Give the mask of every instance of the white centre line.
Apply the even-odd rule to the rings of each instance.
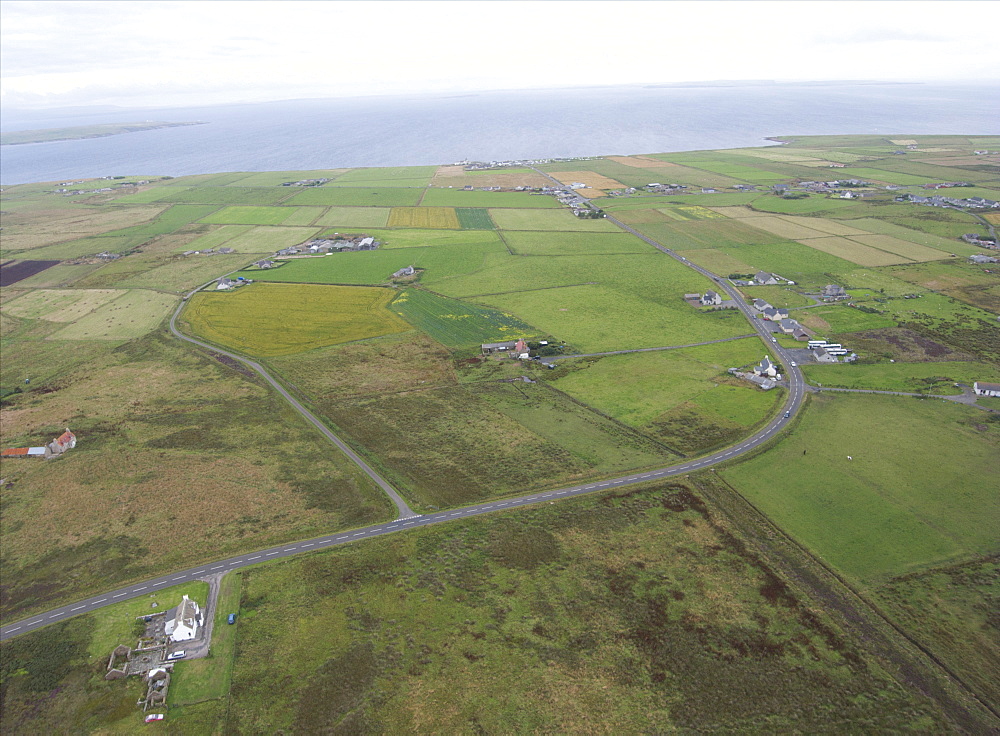
[[[95,601],[94,601],[92,605],[97,605],[107,601],[109,599],[105,598]]]
[[[388,524],[387,529],[392,529],[397,527],[398,525],[399,524],[395,524],[391,525],[389,525]]]
[[[39,619],[28,623],[27,625],[34,625],[42,622],[43,620],[44,619]]]
[[[209,569],[213,570],[221,569],[225,566],[221,565],[218,565],[220,566],[216,566]]]
[[[287,548],[283,550],[283,551],[287,552],[296,550],[298,548],[296,547],[290,547],[292,548]]]
[[[81,610],[87,606],[80,606],[70,609],[71,613],[73,611]]]
[[[16,627],[9,629],[8,632],[11,633],[20,629],[22,627]]]
[[[352,535],[352,536],[356,537],[358,536],[362,536],[366,533],[364,532],[360,532]]]
[[[304,548],[314,546],[314,543],[309,543],[305,544],[302,544],[301,547]]]
[[[180,576],[172,579],[172,581],[177,581],[182,580],[186,578],[186,576]]]
[[[265,556],[271,556],[276,555],[280,552],[276,551],[274,551],[266,554]]]
[[[57,618],[60,614],[53,614],[55,615],[51,615],[47,618],[52,619]]]
[[[132,590],[133,593],[138,592],[139,592],[146,589],[149,586],[143,586]]]
[[[115,595],[111,596],[114,598],[116,598],[121,597],[127,594],[123,593],[120,593]]]
[[[257,556],[249,557],[248,560],[253,560],[258,559],[262,556],[260,555],[255,555]]]

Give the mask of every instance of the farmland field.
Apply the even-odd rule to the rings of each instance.
[[[376,207],[330,207],[325,214],[315,221],[315,225],[326,226],[359,227],[386,227],[391,209]]]
[[[698,312],[679,299],[666,302],[644,297],[634,292],[601,285],[588,285],[511,293],[479,298],[482,302],[511,313],[551,335],[556,335],[584,353],[686,344],[747,333],[747,325],[740,319],[721,318],[723,313],[713,314]]]
[[[437,166],[413,166],[408,167],[359,168],[350,170],[337,177],[334,183],[339,184],[350,182],[365,182],[403,180],[409,181],[418,179],[424,183],[419,186],[426,186],[430,179],[436,172]]]
[[[850,237],[853,241],[885,251],[903,256],[914,261],[923,261],[938,260],[948,258],[948,254],[943,251],[913,243],[889,235],[868,234]]]
[[[496,310],[440,296],[426,290],[410,288],[399,295],[391,304],[390,308],[410,323],[444,345],[453,348],[476,346],[483,343],[536,337],[539,331],[511,315]]]
[[[911,259],[892,253],[865,245],[846,238],[834,236],[813,237],[799,241],[807,246],[863,266],[882,266],[913,262]],[[935,253],[939,256],[944,256],[939,252]]]
[[[237,236],[247,232],[252,229],[252,225],[222,225],[203,235],[181,246],[178,246],[177,251],[198,250],[213,249],[223,245]]]
[[[447,229],[459,229],[460,225],[454,208],[448,207],[394,207],[391,211],[388,221],[388,227],[411,228]]]
[[[506,231],[503,238],[514,255],[552,256],[575,255],[646,254],[650,253],[650,246],[634,236],[616,229],[616,231],[607,233],[581,233],[526,231]]]
[[[237,253],[270,253],[294,245],[300,244],[308,240],[318,232],[315,227],[296,227],[256,226],[236,235],[233,239],[226,242],[224,246],[233,248]]]
[[[250,174],[233,181],[231,186],[248,187],[277,187],[287,182],[293,182],[308,179],[330,178],[334,179],[348,171],[347,169],[334,169],[330,170],[293,171],[275,172],[262,172]],[[299,191],[299,187],[289,187],[285,190]]]
[[[979,425],[981,411],[943,401],[919,401],[906,397],[843,394],[815,396],[788,438],[760,455],[722,471],[721,475],[777,522],[850,579],[865,585],[874,585],[889,578],[977,554],[1000,552],[994,523],[1000,512],[1000,473],[982,474],[988,468],[996,468],[1000,450],[1000,431],[996,423]],[[934,442],[936,462],[926,463],[927,446]],[[836,478],[836,492],[831,494],[829,478]]]
[[[258,357],[286,355],[331,345],[405,331],[410,327],[387,308],[394,295],[389,289],[304,285],[254,284],[238,288],[233,293],[201,292],[192,298],[184,316],[197,334],[221,345]]]
[[[444,189],[435,187],[427,189],[421,202],[421,206],[433,206],[487,208],[561,208],[562,206],[554,197],[545,195],[536,195],[517,192],[468,191],[449,189]]]
[[[751,426],[763,420],[773,408],[778,393],[769,394],[748,383],[734,380],[727,373],[728,368],[759,362],[766,351],[758,337],[724,343],[676,350],[608,356],[587,364],[555,381],[557,387],[608,415],[637,428],[649,427],[664,413],[685,402],[695,400],[722,412],[724,417],[743,426]],[[712,398],[719,393],[720,399]]]
[[[239,268],[249,261],[248,256],[237,253],[227,255],[177,257],[166,263],[137,273],[127,273],[113,279],[114,285],[123,287],[159,289],[179,293],[183,293],[218,277],[220,273]],[[95,279],[102,276],[106,269],[101,269],[92,275]],[[82,286],[92,278],[89,276],[79,282]]]
[[[502,249],[502,242],[496,233],[483,231],[470,231],[415,229],[397,229],[393,230],[372,230],[367,233],[383,243],[382,248],[393,249],[402,248],[452,246],[467,246],[476,245],[491,246],[498,251]]]
[[[177,192],[168,191],[175,187],[163,187],[159,190],[164,193],[154,201],[160,202],[231,205],[271,205],[279,203],[294,194],[289,188],[246,188],[222,186],[181,187]]]
[[[939,361],[927,363],[902,363],[815,365],[803,366],[803,371],[810,383],[831,387],[869,389],[908,392],[924,392],[943,395],[958,395],[962,391],[953,384],[959,382],[971,386],[976,380],[1000,382],[1000,367],[980,362]]]
[[[293,217],[298,215],[301,210],[314,213],[312,220],[320,213],[314,208],[288,207],[251,207],[233,206],[224,208],[200,221],[211,224],[279,225]]]
[[[506,230],[580,231],[611,232],[622,232],[618,228],[608,221],[601,219],[586,219],[575,217],[570,211],[563,209],[556,210],[538,209],[498,209],[490,211],[494,221],[499,228]]]
[[[95,339],[106,340],[115,340],[139,337],[156,328],[176,305],[177,297],[171,295],[140,289],[133,289],[100,306],[94,311],[80,318],[52,335],[50,339],[73,340]]]
[[[42,319],[54,322],[73,322],[90,313],[107,303],[125,294],[122,290],[103,289],[43,290],[38,288],[4,305],[4,311],[15,316],[30,319]]]
[[[355,206],[388,207],[413,206],[417,204],[424,192],[424,188],[391,188],[382,186],[361,188],[357,187],[313,187],[297,193],[284,203],[294,205]]]
[[[36,272],[32,275],[16,281],[19,287],[43,288],[68,286],[101,266],[101,264],[57,264]],[[7,273],[0,280],[0,286],[8,286],[6,279]],[[10,270],[12,266],[5,266],[4,271]],[[34,265],[39,262],[26,262]],[[27,263],[23,261],[19,263]]]
[[[487,230],[494,229],[495,225],[488,212],[485,208],[459,208],[455,209],[461,229],[482,229]]]

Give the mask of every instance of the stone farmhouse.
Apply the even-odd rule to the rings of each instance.
[[[525,340],[523,338],[516,341],[508,341],[504,342],[481,344],[481,350],[483,355],[504,354],[516,359],[528,359],[530,356],[530,351]]]

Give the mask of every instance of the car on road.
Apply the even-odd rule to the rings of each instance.
[[[180,650],[182,651],[176,651],[168,655],[166,658],[168,661],[175,660],[183,659],[186,655],[186,651]]]
[[[164,714],[150,714],[145,717],[145,722],[148,723],[164,720],[165,716]]]
[[[784,418],[790,418],[790,411],[786,411],[784,414]]]
[[[791,362],[790,363],[791,367],[797,367],[797,363],[793,361]]]
[[[227,619],[227,623],[230,625],[234,624],[236,620],[236,614],[234,613],[230,613]]]
[[[772,337],[772,342],[777,343],[777,339],[774,337]]]

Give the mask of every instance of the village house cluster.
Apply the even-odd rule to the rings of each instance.
[[[989,236],[985,236],[978,233],[967,233],[962,235],[961,239],[965,242],[970,244],[989,249],[998,249],[998,245],[995,239]]]
[[[976,196],[962,199],[936,195],[927,197],[906,193],[896,198],[897,202],[907,202],[930,206],[966,209],[993,209],[1000,208],[1000,202]]]
[[[345,252],[368,251],[377,249],[382,243],[367,235],[342,235],[336,232],[333,238],[320,238],[312,239],[298,245],[282,249],[277,252],[275,256],[312,255],[323,255],[335,252]]]
[[[296,181],[284,182],[280,186],[294,186],[305,187],[320,186],[330,181],[330,178],[317,178],[313,179],[305,179]]]

